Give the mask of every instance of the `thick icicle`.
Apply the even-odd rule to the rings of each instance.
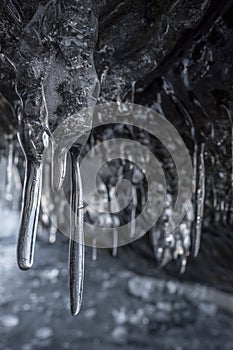
[[[195,226],[194,228],[195,232],[194,253],[195,258],[198,254],[200,249],[200,245],[202,228],[204,210],[205,196],[205,166],[204,153],[205,147],[204,143],[203,143],[200,148],[199,162],[198,171],[197,186],[196,193],[196,197]]]
[[[137,194],[136,187],[134,186],[132,186],[132,201],[131,218],[131,228],[130,237],[133,238],[135,236],[136,232],[136,226],[135,228],[136,222],[136,216],[137,200]]]
[[[77,315],[79,312],[81,307],[83,290],[84,274],[85,248],[84,243],[84,218],[83,203],[82,182],[80,172],[79,163],[75,151],[71,150],[71,210],[70,253],[70,294],[71,312],[73,316]]]
[[[18,247],[18,264],[21,269],[26,270],[30,268],[33,263],[34,247],[36,235],[41,197],[42,173],[42,168],[44,153],[48,145],[48,111],[44,88],[49,69],[49,60],[46,53],[46,48],[42,45],[40,28],[41,24],[46,15],[49,6],[45,5],[38,8],[31,20],[24,29],[20,42],[20,47],[21,59],[18,66],[17,84],[17,88],[21,101],[18,113],[19,131],[18,135],[21,146],[25,156],[26,164],[26,171],[23,196],[23,201],[19,236]],[[35,33],[34,37],[31,33]]]
[[[17,252],[18,260],[18,264],[21,270],[26,270],[32,268],[34,257],[34,250],[37,228],[40,205],[41,193],[41,185],[42,165],[33,161],[27,160],[25,178],[24,188],[23,195],[23,202],[21,218],[21,223],[19,233],[18,248]]]

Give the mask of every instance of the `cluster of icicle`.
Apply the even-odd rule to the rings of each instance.
[[[23,202],[18,247],[18,264],[21,269],[26,270],[33,266],[34,250],[40,212],[40,220],[49,231],[49,240],[52,244],[56,239],[56,220],[61,220],[67,213],[67,203],[61,203],[52,188],[52,152],[47,152],[47,158],[26,159],[26,164],[18,154],[19,149],[14,151],[13,145],[10,141],[2,152],[1,157],[1,173],[5,167],[4,181],[5,183],[0,194],[16,209],[20,196],[22,186],[19,170],[26,167],[25,179],[23,193]],[[204,149],[202,148],[200,154],[194,153],[199,166],[195,166],[194,183],[194,193],[197,197],[186,216],[174,233],[167,234],[166,226],[172,213],[172,195],[168,194],[165,208],[158,224],[151,231],[151,236],[156,258],[163,266],[173,259],[180,261],[181,265],[181,272],[185,271],[187,260],[190,254],[192,225],[194,221],[195,239],[195,256],[199,251],[205,196],[205,188],[204,184],[205,178]],[[71,311],[73,315],[77,315],[80,309],[82,300],[84,273],[85,243],[83,226],[84,216],[84,209],[82,187],[82,180],[80,176],[77,146],[73,145],[71,149],[71,157],[70,208],[76,215],[70,215],[70,287]],[[146,188],[143,179],[143,169],[139,169],[138,166],[125,162],[127,149],[122,149],[122,157],[114,163],[107,173],[101,172],[98,187],[99,191],[111,202],[113,201],[118,181],[126,177],[132,182],[132,200],[126,215],[131,221],[131,237],[135,232],[135,221],[137,213],[142,209],[146,199]],[[123,219],[117,213],[113,214],[101,213],[97,216],[89,208],[85,208],[85,214],[96,226],[114,227],[113,246],[112,256],[117,256],[118,238],[118,229]],[[112,137],[118,133],[122,135],[123,130],[121,124],[113,130],[107,128],[101,137],[101,142]],[[87,148],[91,148],[99,141],[97,136],[93,133],[90,138]],[[97,260],[97,251],[96,242],[92,241],[93,260]],[[62,185],[65,176],[62,171],[58,182]],[[133,135],[133,128],[127,126],[125,130]],[[143,159],[149,163],[150,159]],[[54,161],[59,162],[59,157]],[[196,202],[197,208],[193,208]]]
[[[50,205],[42,194],[42,181],[43,175],[48,186],[48,168],[44,167],[45,161],[45,154],[51,140],[54,150],[54,163],[59,163],[55,170],[61,171],[60,181],[54,183],[54,187],[59,189],[62,185],[67,154],[63,149],[57,149],[53,143],[52,133],[58,124],[77,112],[82,108],[91,106],[96,103],[96,99],[98,95],[98,80],[93,61],[93,57],[97,36],[97,20],[93,7],[92,1],[70,0],[67,5],[64,1],[56,0],[39,5],[34,15],[23,29],[23,14],[12,2],[3,4],[5,12],[15,26],[16,40],[18,40],[18,62],[13,62],[5,53],[1,53],[1,68],[7,67],[6,71],[11,71],[18,102],[14,109],[2,94],[0,98],[1,108],[3,112],[2,128],[1,133],[7,136],[3,143],[8,147],[2,152],[3,160],[7,154],[4,197],[8,200],[15,201],[14,188],[20,186],[19,174],[15,169],[17,161],[17,153],[13,149],[17,134],[26,162],[20,167],[25,169],[25,177],[23,189],[21,218],[17,254],[18,264],[21,270],[27,270],[32,267],[34,258],[34,251],[39,218],[40,206]],[[84,269],[84,244],[83,221],[82,187],[79,169],[79,155],[83,144],[74,144],[71,148],[70,152],[72,160],[71,179],[72,186],[71,206],[78,219],[73,219],[70,224],[71,228],[70,259],[70,285],[71,307],[72,314],[76,315],[80,309],[82,296]],[[50,239],[54,241],[54,230]],[[42,216],[46,221],[46,213]]]
[[[61,148],[57,149],[54,144],[53,155],[54,159],[45,159],[44,155],[50,140],[53,144],[52,132],[58,122],[62,122],[81,108],[91,106],[97,102],[98,93],[95,85],[97,78],[93,61],[94,50],[97,34],[97,19],[91,9],[91,1],[74,1],[69,1],[69,6],[62,8],[59,1],[52,1],[45,6],[41,5],[23,33],[20,50],[21,54],[20,62],[17,66],[2,54],[1,57],[2,63],[17,73],[17,82],[15,89],[21,103],[17,108],[18,125],[9,130],[5,128],[15,124],[15,112],[1,94],[0,98],[1,110],[5,110],[6,120],[1,134],[7,135],[1,145],[1,195],[15,210],[21,197],[21,175],[19,169],[25,169],[25,179],[23,188],[22,209],[18,246],[18,265],[23,271],[31,268],[33,264],[35,244],[39,218],[50,231],[50,241],[54,242],[56,238],[56,228],[50,224],[50,218],[56,214],[55,206],[59,206],[60,215],[52,220],[62,220],[66,204],[56,202],[56,196],[51,195],[51,182],[52,174],[51,163],[53,163],[55,176],[54,187],[58,190],[62,187],[66,174],[66,165],[67,151]],[[164,265],[173,259],[180,261],[181,272],[185,270],[191,247],[191,231],[194,237],[194,255],[197,256],[200,246],[205,200],[205,144],[198,142],[193,122],[170,86],[164,80],[164,89],[173,101],[186,115],[193,141],[193,164],[194,168],[193,185],[193,203],[185,218],[173,234],[167,234],[166,226],[172,213],[172,195],[168,194],[165,208],[158,225],[151,230],[151,235],[156,258]],[[80,154],[87,140],[80,144],[73,144],[70,150],[71,162],[70,176],[71,210],[75,213],[70,220],[70,288],[71,310],[73,315],[78,315],[82,301],[85,251],[84,228],[84,208],[81,177],[79,168]],[[143,180],[143,170],[134,165],[124,162],[125,154],[123,149],[121,158],[115,166],[115,173],[110,174],[111,180],[104,174],[99,186],[110,201],[115,192],[115,187],[119,179],[128,176],[132,183],[132,199],[129,216],[132,223],[131,233],[133,237],[135,217],[146,199],[146,189]],[[117,255],[118,228],[121,220],[116,214],[102,214],[95,218],[89,210],[89,219],[101,226],[109,225],[115,229],[113,240],[113,256]],[[55,32],[60,54],[59,60],[47,47],[54,45],[52,32]],[[25,162],[21,156],[17,145],[14,150],[16,128],[24,155]],[[125,131],[134,138],[133,128],[118,126],[120,135]],[[92,133],[89,143],[90,148],[99,140]],[[108,128],[104,137],[108,138],[118,133]],[[60,108],[57,120],[51,117],[55,108]],[[93,241],[93,260],[97,259],[97,249]],[[62,84],[62,100],[55,93]],[[16,16],[20,26],[20,15],[15,8]],[[62,23],[58,22],[62,10]],[[131,91],[135,91],[133,82]],[[111,181],[115,175],[116,181]],[[144,162],[150,162],[149,158]],[[34,46],[38,49],[33,51]]]

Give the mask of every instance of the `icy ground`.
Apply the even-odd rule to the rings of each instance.
[[[127,269],[120,259],[113,258],[109,251],[98,251],[98,259],[96,263],[91,260],[91,252],[87,251],[84,302],[80,315],[75,318],[70,316],[69,303],[67,260],[68,245],[64,237],[59,237],[55,245],[47,244],[46,232],[37,245],[35,268],[27,272],[19,272],[16,262],[16,239],[17,215],[4,210],[0,217],[1,226],[0,251],[0,350],[58,349],[105,350],[123,349],[196,350],[233,350],[232,316],[233,312],[233,297],[225,295],[214,290],[198,285],[189,285],[174,281],[168,281],[137,275]]]

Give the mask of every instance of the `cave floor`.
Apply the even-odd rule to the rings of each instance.
[[[85,281],[83,306],[80,315],[71,318],[69,308],[68,273],[67,265],[68,245],[64,237],[58,237],[56,244],[48,244],[46,233],[37,243],[35,264],[33,269],[27,272],[19,272],[16,262],[16,225],[18,217],[15,213],[1,212],[0,264],[0,350],[62,349],[103,350],[128,349],[193,350],[210,349],[233,350],[232,313],[233,303],[228,305],[232,300],[231,296],[225,301],[218,302],[215,293],[200,285],[189,285],[174,281],[166,281],[162,279],[140,276],[127,269],[120,259],[113,258],[109,251],[98,251],[98,261],[91,261],[91,252],[87,248]]]

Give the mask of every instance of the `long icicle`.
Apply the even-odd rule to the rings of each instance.
[[[41,22],[47,11],[47,6],[41,6],[24,29],[24,33],[20,40],[20,60],[18,66],[18,71],[16,85],[15,89],[20,101],[19,107],[17,111],[18,123],[18,138],[26,160],[26,170],[24,186],[22,210],[18,244],[18,265],[22,270],[26,270],[32,267],[33,263],[34,251],[41,197],[42,173],[44,154],[48,146],[48,112],[44,86],[48,76],[49,68],[49,64],[48,56],[46,52],[46,46],[40,45],[38,50],[38,39],[40,39],[39,29]],[[30,35],[34,31],[39,35]],[[35,61],[36,65],[37,69],[35,69]]]
[[[26,165],[26,169],[23,196],[23,203],[21,217],[21,224],[19,232],[18,246],[17,251],[18,263],[20,270],[27,270],[31,268],[33,264],[34,256],[34,251],[36,236],[41,197],[41,190],[42,184],[41,180],[42,170],[42,163],[36,163],[33,161],[27,160]]]
[[[131,227],[130,238],[134,238],[136,233],[136,218],[137,200],[137,193],[136,188],[133,184],[132,186],[132,201],[131,218]]]
[[[229,120],[231,125],[231,188],[233,192],[233,119],[231,113],[231,111],[223,104],[220,106],[224,109]]]
[[[12,189],[13,175],[13,145],[12,140],[9,140],[8,153],[7,162],[7,166],[6,171],[7,169],[6,178],[6,199],[12,201],[13,197]]]
[[[82,182],[80,173],[79,162],[75,153],[75,150],[71,150],[71,206],[70,249],[70,297],[71,313],[74,317],[78,314],[81,308],[83,291],[84,275],[85,249],[84,242],[84,218],[83,201]]]
[[[204,212],[205,194],[205,165],[204,154],[205,146],[202,142],[201,146],[199,158],[198,175],[198,180],[197,178],[198,183],[196,191],[196,202],[195,223],[195,234],[194,251],[194,255],[196,258],[198,254],[200,249],[201,236],[203,219]]]

